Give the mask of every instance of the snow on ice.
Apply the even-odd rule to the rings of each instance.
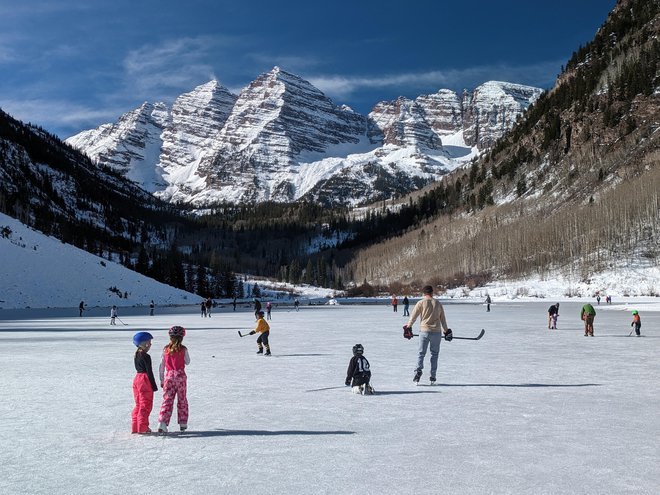
[[[195,309],[162,308],[151,318],[143,308],[125,308],[122,318],[127,326],[110,327],[108,315],[79,318],[75,309],[0,310],[0,359],[3,371],[0,432],[2,439],[0,492],[10,494],[73,494],[164,493],[182,489],[188,493],[457,494],[552,494],[655,493],[660,483],[658,366],[660,311],[641,311],[643,338],[628,337],[631,317],[629,312],[597,309],[594,338],[584,338],[579,313],[581,302],[562,302],[557,331],[547,330],[547,302],[512,301],[494,304],[489,314],[481,304],[446,301],[447,321],[457,336],[475,336],[484,327],[487,334],[479,341],[442,342],[437,386],[428,386],[428,355],[420,387],[412,384],[418,342],[404,340],[401,328],[406,319],[385,304],[302,306],[298,313],[287,306],[275,306],[270,320],[272,357],[257,356],[254,337],[240,338],[236,333],[255,327],[251,307],[218,307],[211,318],[201,318]],[[155,370],[170,325],[183,324],[192,361],[188,368],[189,432],[181,435],[130,435],[134,348],[130,340],[135,331],[150,331],[155,337],[151,352]],[[363,344],[372,369],[375,396],[355,396],[343,383],[353,344]],[[156,393],[150,427],[155,428],[162,392]],[[177,430],[175,412],[169,429]]]

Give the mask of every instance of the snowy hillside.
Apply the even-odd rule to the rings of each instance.
[[[76,307],[82,299],[88,306],[123,306],[146,305],[152,300],[158,305],[197,303],[198,297],[193,294],[168,286],[117,264],[32,230],[13,218],[0,213],[0,279],[2,283],[0,290],[0,308],[51,307]],[[119,297],[119,293],[127,293],[127,298]]]

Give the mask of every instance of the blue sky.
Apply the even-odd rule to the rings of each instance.
[[[167,1],[141,0],[0,0],[0,107],[17,118],[35,123],[63,138],[109,121],[147,101],[173,102],[174,97],[214,78],[236,93],[256,77],[277,65],[310,81],[338,104],[346,104],[365,114],[378,102],[402,96],[413,97],[447,88],[458,91],[473,88],[488,80],[501,80],[550,88],[562,66],[578,46],[590,41],[615,4],[615,0],[495,0],[471,1],[421,0],[339,0],[319,2],[312,0]]]

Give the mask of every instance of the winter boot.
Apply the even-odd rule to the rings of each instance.
[[[263,347],[259,347],[257,353],[258,354],[263,354],[264,350],[263,352]]]
[[[419,383],[420,379],[422,375],[422,371],[421,370],[417,370],[413,378],[413,382],[418,383]]]
[[[265,356],[270,356],[271,354],[270,348],[267,348],[265,354]]]

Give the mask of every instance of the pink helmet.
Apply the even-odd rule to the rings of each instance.
[[[169,336],[172,337],[184,337],[186,333],[186,332],[185,328],[181,326],[175,325],[176,326],[172,326],[169,330]]]

